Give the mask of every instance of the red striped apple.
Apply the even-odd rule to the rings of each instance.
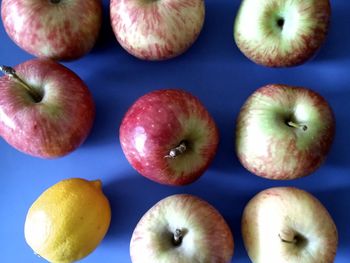
[[[290,187],[277,187],[262,191],[249,201],[244,210],[242,218],[242,233],[244,244],[250,258],[253,263],[262,263],[266,262],[277,263],[333,263],[336,254],[338,238],[336,225],[328,212],[322,204],[313,196],[305,191]]]
[[[316,170],[323,162],[330,149],[334,137],[335,127],[335,120],[331,109],[325,99],[315,92],[305,88],[282,85],[268,85],[257,90],[247,99],[240,112],[237,120],[236,131],[236,152],[239,159],[245,168],[256,175],[271,179],[293,179],[308,175]]]
[[[1,6],[1,14],[3,23],[6,31],[10,38],[20,47],[29,53],[37,57],[59,60],[70,60],[80,58],[92,49],[97,39],[102,21],[102,7],[101,0],[76,0],[72,1],[62,0],[3,0]]]
[[[125,50],[131,54],[141,59],[152,60],[162,60],[171,58],[179,55],[186,51],[196,40],[203,26],[205,14],[205,7],[204,0],[111,0],[110,5],[110,12],[112,27],[115,35],[118,41]]]
[[[196,262],[201,263],[207,262],[224,263],[230,263],[233,255],[234,245],[232,233],[224,219],[216,209],[206,202],[197,197],[186,194],[178,194],[166,198],[160,201],[151,208],[141,219],[137,225],[133,233],[130,244],[130,254],[133,263],[172,263],[176,262],[187,263],[192,263]]]
[[[65,67],[53,61],[36,59],[28,61],[19,65],[14,68],[2,66],[0,68],[6,75],[0,78],[0,136],[16,149],[30,155],[45,158],[51,158],[63,156],[75,150],[86,139],[93,124],[95,109],[92,97],[88,89],[82,80],[74,73]]]
[[[127,112],[120,127],[120,140],[122,148],[126,157],[132,166],[142,175],[150,179],[159,183],[171,185],[183,185],[191,183],[200,177],[208,167],[216,152],[219,139],[217,127],[214,121],[202,104],[198,99],[189,93],[181,90],[170,89],[154,91],[143,96],[134,103]]]
[[[328,31],[331,12],[329,0],[243,0],[237,14],[234,26],[234,37],[237,45],[244,55],[256,63],[259,64],[272,67],[282,67],[295,66],[305,62],[315,55],[316,51],[319,50],[325,39]]]

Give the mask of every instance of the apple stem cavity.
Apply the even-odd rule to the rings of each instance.
[[[61,0],[51,0],[49,1],[53,4],[57,4],[61,2]]]
[[[281,17],[277,19],[277,26],[282,30],[284,26],[285,21],[284,18]]]
[[[175,246],[179,246],[182,243],[183,235],[184,234],[182,230],[178,229],[176,229],[174,234],[173,237],[173,243]]]
[[[292,121],[288,121],[287,124],[287,125],[291,127],[300,129],[304,131],[305,131],[309,128],[305,125],[296,123]]]
[[[38,91],[34,89],[19,77],[16,72],[14,68],[7,66],[0,66],[0,71],[4,73],[7,77],[8,76],[18,82],[22,87],[26,89],[26,90],[30,95],[35,102],[37,103],[41,101],[43,97]]]
[[[297,240],[295,236],[294,235],[290,236],[292,235],[283,236],[280,234],[279,233],[279,237],[282,242],[290,244],[296,244],[297,242]]]
[[[174,159],[180,155],[184,154],[187,150],[187,143],[184,141],[182,141],[178,146],[170,150],[168,155],[165,156],[165,158],[167,158]]]

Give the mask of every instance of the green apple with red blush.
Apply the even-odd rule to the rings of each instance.
[[[304,63],[315,55],[324,42],[328,31],[331,13],[330,3],[329,0],[243,0],[241,4],[234,23],[234,38],[238,47],[246,57],[258,64],[271,67],[286,67],[299,65]]]
[[[335,132],[335,120],[334,115],[328,103],[321,95],[307,88],[276,84],[265,86],[257,90],[246,100],[239,113],[236,124],[236,140],[235,145],[238,158],[244,167],[251,172],[262,177],[272,179],[296,179],[311,174],[323,163],[331,147]]]
[[[244,209],[242,217],[242,233],[243,241],[251,262],[256,263],[263,263],[267,262],[276,263],[333,263],[335,259],[338,243],[338,237],[337,228],[330,214],[320,201],[315,197],[306,191],[292,187],[275,187],[262,191],[253,197],[248,203]]]
[[[209,262],[222,263],[227,263],[231,262],[234,250],[234,242],[232,233],[227,223],[220,213],[211,205],[205,201],[195,196],[187,194],[178,194],[164,198],[147,211],[138,223],[133,232],[130,244],[130,255],[133,263],[172,263],[176,262],[187,263],[192,263],[196,262],[201,263]]]

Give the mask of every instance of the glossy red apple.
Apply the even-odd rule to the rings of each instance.
[[[71,152],[81,145],[88,135],[93,124],[95,109],[92,97],[88,89],[82,80],[74,73],[67,68],[53,61],[36,59],[28,61],[19,65],[14,68],[3,66],[0,69],[7,75],[0,78],[0,136],[16,149],[30,155],[45,158],[52,158],[62,156]]]
[[[267,85],[257,90],[247,99],[240,112],[237,120],[236,133],[236,153],[243,166],[253,173],[260,176],[271,179],[293,179],[308,175],[316,170],[324,161],[333,141],[335,130],[335,121],[334,116],[330,107],[326,100],[317,93],[306,88],[283,85]]]
[[[116,38],[123,48],[131,54],[141,59],[154,60],[162,60],[171,58],[179,55],[186,51],[196,40],[203,26],[205,15],[205,5],[203,0],[111,0],[110,5],[110,12],[112,27]]]
[[[258,64],[273,67],[286,67],[299,65],[312,58],[319,49],[325,40],[328,31],[331,14],[330,0],[300,0],[296,1],[284,0],[243,0],[237,14],[234,26],[234,36],[236,44],[246,57]]]
[[[207,168],[214,157],[216,152],[219,139],[217,127],[210,115],[199,100],[189,93],[181,90],[171,89],[153,91],[145,95],[140,98],[130,107],[125,116],[120,127],[120,140],[122,148],[126,157],[132,166],[141,174],[150,179],[163,184],[174,185],[183,185],[188,184],[200,177]]]
[[[178,194],[166,198],[160,201],[151,208],[141,219],[137,225],[133,233],[130,244],[130,254],[133,263],[192,263],[196,262],[201,263],[207,262],[224,263],[230,263],[232,258],[234,247],[233,237],[230,228],[217,210],[209,204],[197,197],[186,194]]]
[[[10,38],[20,47],[32,55],[43,58],[48,58],[58,60],[71,60],[81,57],[90,51],[96,42],[102,22],[102,7],[101,0],[76,0],[72,1],[62,0],[3,0],[1,6],[1,14],[3,23],[6,31]]]

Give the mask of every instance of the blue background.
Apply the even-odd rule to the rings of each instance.
[[[93,94],[97,111],[96,119],[92,132],[84,144],[73,153],[63,158],[52,160],[44,160],[21,154],[0,138],[0,246],[2,262],[44,262],[36,257],[24,239],[23,229],[26,213],[33,201],[46,189],[64,178],[77,177],[92,179],[100,178],[104,185],[103,189],[110,201],[112,209],[112,220],[109,231],[100,246],[82,262],[129,262],[129,241],[133,230],[139,219],[151,206],[164,197],[177,193],[190,193],[203,198],[216,207],[226,219],[234,233],[235,251],[233,262],[249,262],[242,240],[240,229],[240,219],[245,204],[258,192],[272,186],[295,186],[307,190],[319,198],[333,216],[339,232],[339,245],[336,259],[337,263],[350,262],[350,145],[349,141],[350,123],[349,113],[350,89],[350,2],[346,0],[332,0],[332,21],[328,39],[315,59],[299,67],[284,69],[273,69],[255,65],[242,55],[233,41],[232,26],[240,1],[236,0],[206,0],[206,21],[200,37],[190,50],[180,57],[165,62],[148,62],[139,60],[126,53],[115,40],[109,21],[109,1],[104,1],[104,20],[100,38],[92,52],[79,60],[64,64],[78,74],[86,83]],[[324,165],[313,174],[305,178],[286,182],[265,180],[249,173],[239,164],[234,151],[234,136],[235,120],[244,101],[256,88],[269,83],[281,83],[308,87],[318,92],[326,98],[334,110],[337,122],[337,133],[330,153]],[[205,174],[193,184],[185,187],[173,187],[163,186],[143,178],[133,170],[122,153],[118,137],[118,131],[123,115],[135,100],[142,95],[153,90],[163,88],[182,88],[199,97],[219,126],[221,140],[216,158]],[[15,65],[33,58],[12,43],[0,24],[0,64]]]

